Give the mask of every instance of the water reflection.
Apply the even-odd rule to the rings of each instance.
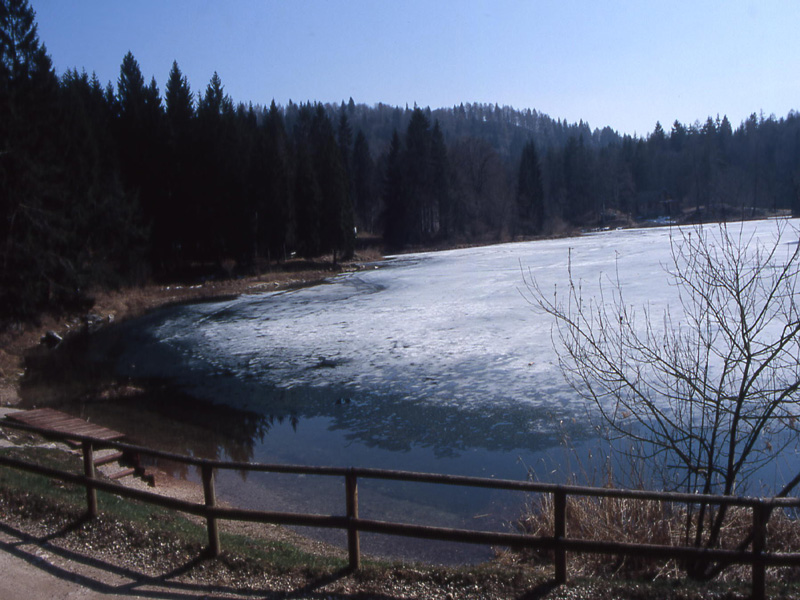
[[[447,303],[435,315],[439,333],[418,324],[418,308],[430,299],[388,301],[412,287],[409,281],[369,280],[365,275],[315,290],[200,306],[171,306],[141,318],[108,327],[71,348],[69,372],[75,379],[95,380],[94,388],[48,400],[53,405],[128,434],[134,441],[169,451],[207,458],[251,462],[373,467],[516,479],[527,477],[527,468],[557,447],[565,432],[577,441],[593,437],[591,429],[549,379],[538,377],[535,388],[529,384],[547,361],[507,349],[509,330],[521,325],[511,312],[498,319],[483,310],[490,304],[481,298],[463,306],[466,316]],[[364,513],[378,518],[466,528],[503,529],[520,513],[523,500],[519,496],[454,488],[367,481],[363,487]],[[333,514],[342,514],[342,481],[233,472],[219,476],[218,494],[235,506]],[[429,543],[391,539],[373,542],[395,556],[421,557]],[[183,465],[158,464],[175,476],[197,480],[197,474]],[[41,392],[48,384],[31,377],[26,390]],[[486,549],[476,549],[472,559],[487,558]],[[297,322],[312,315],[313,323]],[[386,328],[394,315],[394,328]]]
[[[391,443],[370,444],[370,439],[389,438],[390,421],[377,422],[367,435],[349,433],[347,424],[355,418],[347,412],[359,406],[342,404],[331,408],[330,415],[340,410],[338,421],[322,416],[283,414],[261,414],[218,405],[187,395],[160,381],[137,382],[144,390],[116,400],[79,399],[59,402],[53,406],[97,423],[125,432],[134,443],[195,457],[250,462],[357,465],[408,468],[410,462],[422,470],[436,471],[442,456],[430,453],[428,447],[408,441],[402,445],[401,460],[393,460],[399,446]],[[505,531],[520,509],[523,496],[498,492],[364,479],[359,485],[363,517],[441,526]],[[216,485],[220,499],[243,508],[324,514],[344,514],[343,479],[236,471],[219,471]],[[454,563],[483,561],[492,557],[492,551],[484,547],[440,544],[381,536],[366,536],[361,542],[365,552],[398,558]],[[144,462],[178,479],[200,482],[200,473],[192,466],[159,459]],[[302,528],[301,532],[330,543],[344,544],[342,532]],[[515,478],[525,477],[525,468],[507,458],[499,469],[486,463],[490,473],[508,477],[505,467],[515,466]],[[469,472],[469,463],[449,462],[445,471]],[[435,418],[424,412],[420,419]],[[398,413],[397,419],[408,418]]]
[[[78,356],[96,372],[117,373],[146,391],[135,395],[94,406],[89,393],[81,394],[81,414],[91,415],[103,410],[126,431],[133,426],[136,437],[159,431],[158,439],[175,451],[182,449],[198,456],[244,461],[253,459],[255,446],[261,445],[276,426],[290,425],[294,440],[283,440],[299,448],[298,461],[307,446],[323,443],[319,430],[310,435],[303,427],[304,420],[325,419],[326,431],[361,449],[405,453],[414,448],[429,448],[435,458],[450,459],[476,452],[505,455],[516,452],[537,453],[557,445],[565,434],[578,441],[594,437],[587,420],[576,415],[574,409],[548,397],[548,388],[533,391],[525,398],[486,398],[479,404],[458,407],[451,402],[417,400],[390,388],[371,392],[345,385],[279,387],[262,378],[247,378],[203,362],[199,364],[186,359],[177,346],[166,344],[152,333],[180,307],[172,307],[140,319],[110,327],[67,351],[71,357]],[[383,374],[395,386],[442,385],[434,381],[415,382],[400,372]],[[467,361],[453,370],[467,374],[475,369],[474,365]],[[72,358],[69,371],[85,375],[89,367],[78,367]],[[319,370],[335,370],[338,366],[333,360],[328,364],[316,363]],[[373,466],[368,458],[351,454],[346,458]],[[196,431],[198,435],[174,434],[174,430]],[[456,389],[451,397],[460,397]]]

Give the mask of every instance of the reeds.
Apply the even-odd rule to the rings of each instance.
[[[666,546],[694,546],[699,517],[697,508],[676,502],[607,497],[569,496],[566,507],[567,537],[574,539]],[[614,575],[626,578],[654,579],[683,577],[686,573],[686,565],[677,560],[656,559],[640,556],[622,556],[598,554],[583,554],[568,561],[571,576],[605,576]],[[800,521],[794,511],[775,509],[769,519],[766,539],[768,552],[800,552]],[[535,536],[551,536],[554,532],[554,496],[543,492],[532,496],[517,524],[521,530]],[[732,549],[749,549],[753,523],[752,509],[745,507],[728,507],[717,548]],[[746,565],[732,565],[723,569],[719,577],[723,580],[737,580],[750,578],[750,567]],[[536,563],[553,562],[553,552],[523,549],[520,553],[523,559]],[[782,567],[771,570],[781,578],[800,576],[800,567]],[[606,459],[603,488],[616,488],[610,462]],[[704,514],[705,524],[701,531],[705,531],[719,508],[712,505]],[[640,481],[633,489],[655,489],[654,485],[646,486]],[[586,483],[573,475],[568,484]]]

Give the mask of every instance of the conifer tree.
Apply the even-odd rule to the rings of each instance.
[[[297,246],[300,254],[306,257],[313,257],[320,254],[322,246],[320,232],[321,194],[314,171],[311,159],[305,146],[301,145],[296,150],[296,168],[294,182],[294,197],[296,216],[296,226]]]
[[[61,189],[62,174],[59,168],[61,153],[54,134],[58,131],[58,82],[45,49],[39,40],[34,12],[26,0],[1,0],[0,5],[0,176],[0,313],[9,316],[29,316],[51,305],[72,301],[80,297],[77,271],[72,258],[75,239],[69,230],[67,213]]]
[[[165,91],[166,109],[166,114],[170,127],[172,135],[178,137],[188,130],[191,120],[194,116],[193,95],[188,80],[182,73],[178,65],[177,61],[173,61]]]
[[[197,112],[197,147],[198,157],[195,172],[198,194],[196,198],[195,217],[191,232],[193,254],[205,261],[218,261],[234,259],[232,245],[238,242],[241,234],[236,228],[236,203],[242,199],[234,196],[233,173],[240,165],[236,164],[237,157],[233,102],[225,93],[220,76],[215,71],[199,100]]]
[[[446,143],[438,120],[435,120],[431,135],[431,182],[433,197],[433,204],[431,208],[431,235],[438,230],[446,237],[450,237],[454,230],[458,218],[456,205],[451,193],[450,176],[450,168],[448,160]]]
[[[530,141],[523,147],[520,164],[517,191],[517,227],[520,234],[527,235],[535,234],[541,231],[544,219],[544,192],[540,165],[534,141]]]
[[[168,252],[167,269],[175,269],[190,258],[191,238],[191,227],[196,209],[194,200],[200,192],[194,174],[199,158],[196,150],[195,137],[195,114],[192,92],[188,80],[182,73],[175,60],[169,74],[165,91],[167,138],[167,157],[168,167],[166,175],[167,195],[163,209],[166,226],[170,233],[169,245],[163,250]]]
[[[408,208],[405,203],[405,181],[402,160],[402,148],[399,135],[395,129],[392,137],[390,147],[387,155],[383,194],[384,202],[383,225],[383,240],[390,249],[400,249],[408,242],[408,231],[405,224],[407,219],[406,215]]]
[[[159,270],[164,269],[164,262],[169,255],[171,233],[168,220],[163,212],[168,186],[165,167],[166,147],[166,138],[163,109],[159,91],[154,78],[147,86],[137,60],[129,50],[122,60],[116,95],[118,111],[116,122],[116,138],[122,176],[126,188],[138,198],[144,221],[150,232],[150,262]]]
[[[85,309],[90,303],[84,292],[91,283],[120,283],[119,275],[130,275],[136,255],[135,216],[117,182],[113,148],[108,137],[108,110],[98,81],[72,70],[59,83],[43,44],[39,43],[33,11],[25,0],[1,0],[0,7],[0,104],[4,115],[0,122],[0,312],[6,317],[31,317],[44,310]]]
[[[376,223],[378,212],[375,176],[375,165],[370,152],[369,143],[363,132],[359,130],[356,136],[353,148],[352,168],[353,174],[353,188],[354,208],[359,228],[372,233],[376,231]]]
[[[432,224],[430,219],[431,207],[433,203],[432,188],[430,123],[424,112],[415,106],[406,132],[403,159],[405,186],[406,221],[403,225],[411,243],[421,243],[431,231]]]
[[[314,169],[321,194],[320,236],[321,248],[324,252],[332,251],[334,263],[337,259],[337,255],[346,258],[352,256],[354,248],[354,220],[348,182],[339,145],[336,140],[331,122],[322,105],[318,103],[312,120],[309,139]]]
[[[38,38],[38,28],[35,22],[35,14],[27,0],[1,0],[0,5],[0,77],[5,82],[19,81],[28,77],[37,60],[38,55],[45,51]]]
[[[264,210],[267,211],[262,220],[266,220],[266,225],[259,228],[265,234],[264,245],[268,257],[285,258],[287,254],[287,248],[294,239],[295,225],[291,191],[291,161],[289,143],[283,116],[273,99],[265,120],[264,131],[264,138],[266,146],[266,194]]]

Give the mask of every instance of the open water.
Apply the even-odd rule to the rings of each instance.
[[[399,256],[310,288],[245,296],[229,301],[168,307],[117,328],[110,352],[119,374],[163,382],[187,395],[173,407],[163,400],[145,410],[187,422],[187,432],[169,442],[170,449],[227,459],[277,463],[373,467],[524,480],[532,471],[538,479],[564,480],[576,466],[564,459],[561,442],[567,435],[577,448],[590,447],[595,436],[589,410],[563,380],[551,337],[552,321],[532,307],[526,282],[535,279],[544,291],[564,290],[569,268],[590,295],[619,277],[629,303],[659,313],[677,300],[662,267],[670,261],[669,227],[596,233],[575,238]],[[434,525],[510,530],[526,499],[521,495],[369,481],[360,483],[361,515],[370,518],[396,518]],[[342,514],[344,505],[343,482],[306,477],[231,474],[221,477],[217,485],[222,498],[243,507]],[[369,536],[363,543],[365,551],[401,557],[449,562],[487,559],[488,550]],[[164,444],[170,433],[154,426],[139,431],[140,437]]]

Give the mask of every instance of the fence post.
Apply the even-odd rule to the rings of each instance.
[[[85,439],[82,443],[84,470],[84,475],[90,479],[95,479],[95,467],[93,455],[93,442]],[[98,513],[97,498],[97,494],[96,490],[91,483],[87,483],[86,487],[87,495],[87,513],[90,518],[96,517]]]
[[[760,502],[757,504],[753,505],[753,535],[752,550],[754,557],[754,561],[752,565],[752,598],[755,600],[765,600],[765,563],[763,557],[763,553],[766,546],[766,527],[770,512],[764,502]]]
[[[203,464],[201,466],[205,503],[205,507],[216,507],[216,502],[214,475],[214,471],[212,466],[208,464]],[[220,543],[217,519],[210,515],[206,517],[209,544],[207,552],[211,557],[217,557],[220,553]]]
[[[556,544],[555,549],[555,580],[556,584],[564,584],[567,580],[566,551],[562,544],[563,539],[566,537],[566,492],[560,489],[554,492],[554,536]]]
[[[346,477],[346,490],[347,502],[346,506],[348,521],[348,542],[349,566],[352,571],[360,570],[360,541],[359,532],[354,521],[358,519],[358,485],[356,476],[351,468]]]

